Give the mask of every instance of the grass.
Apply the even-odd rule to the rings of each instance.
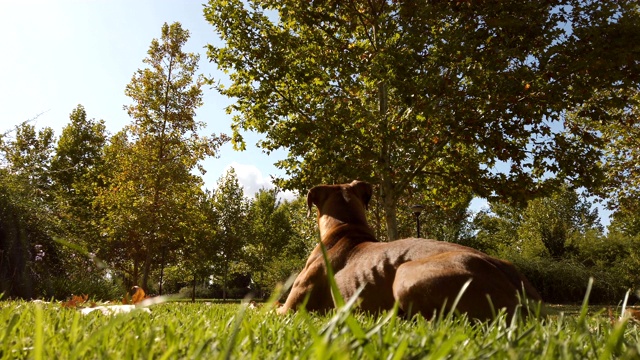
[[[20,301],[0,301],[0,337],[0,359],[104,359],[108,358],[145,359],[352,359],[357,358],[380,359],[446,358],[453,359],[486,358],[496,359],[619,358],[638,358],[640,351],[640,325],[630,320],[620,320],[603,311],[587,314],[586,306],[574,315],[556,314],[543,320],[532,318],[509,321],[504,315],[491,322],[475,323],[463,317],[447,317],[430,321],[420,317],[407,320],[398,318],[393,311],[375,317],[353,311],[351,302],[335,312],[323,315],[300,312],[285,316],[277,316],[266,307],[251,309],[239,304],[179,303],[172,302],[152,305],[151,314],[136,311],[126,314],[107,316],[97,312],[83,315],[76,309],[62,307],[59,303],[42,304]]]

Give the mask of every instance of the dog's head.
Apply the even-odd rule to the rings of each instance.
[[[373,190],[371,184],[363,181],[355,180],[349,184],[333,185],[319,185],[309,190],[307,197],[309,212],[314,204],[318,209],[318,221],[321,227],[321,233],[323,229],[322,222],[329,226],[328,222],[335,222],[353,224],[367,224],[366,219],[365,211],[371,198]]]

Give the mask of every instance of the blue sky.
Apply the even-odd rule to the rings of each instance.
[[[5,132],[21,122],[41,114],[35,122],[36,127],[52,126],[57,136],[69,121],[69,114],[79,103],[85,107],[88,117],[105,120],[107,128],[113,134],[131,121],[122,106],[131,102],[124,94],[124,90],[136,70],[141,67],[152,38],[160,38],[160,30],[163,23],[180,22],[192,35],[184,50],[201,54],[200,72],[225,82],[227,77],[217,70],[215,65],[208,62],[204,48],[208,44],[220,44],[212,26],[205,21],[202,12],[202,0],[108,0],[0,0],[0,67],[2,74],[0,78],[0,132]],[[265,154],[253,145],[261,138],[255,134],[245,134],[248,149],[243,152],[234,151],[229,143],[219,150],[220,159],[207,159],[203,164],[207,172],[203,177],[207,188],[213,188],[216,182],[230,166],[234,167],[247,196],[262,188],[272,187],[269,176],[285,174],[272,164],[286,156],[284,151]],[[207,124],[206,133],[230,133],[231,117],[223,110],[232,101],[207,87],[204,91],[204,106],[197,111],[197,118]],[[475,199],[470,209],[476,211],[486,204],[485,200]],[[609,225],[608,213],[601,210],[604,226]]]
[[[0,6],[0,66],[2,73],[0,84],[0,132],[4,132],[25,120],[31,119],[42,113],[34,123],[37,127],[52,126],[57,136],[69,121],[69,114],[79,103],[85,107],[88,117],[105,120],[107,128],[113,134],[131,121],[122,106],[131,102],[124,94],[125,86],[129,83],[135,71],[142,66],[152,38],[159,38],[162,24],[179,21],[192,35],[184,50],[201,54],[200,72],[225,81],[224,75],[216,70],[216,66],[208,62],[204,48],[207,44],[219,41],[212,27],[205,20],[202,14],[202,1],[138,0],[134,1],[112,0],[76,0],[54,1],[2,0]],[[270,175],[283,173],[272,164],[285,156],[285,152],[276,152],[268,156],[254,146],[259,137],[249,133],[247,151],[236,153],[229,144],[220,149],[220,159],[208,159],[203,164],[208,171],[204,176],[206,187],[212,188],[229,166],[233,166],[247,193],[251,194],[262,187],[270,187]],[[207,124],[206,133],[230,133],[231,118],[223,109],[232,101],[206,86],[204,90],[204,106],[197,111],[197,118]]]

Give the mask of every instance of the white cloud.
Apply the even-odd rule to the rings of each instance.
[[[230,168],[234,168],[239,182],[244,188],[245,193],[248,197],[254,194],[259,190],[264,188],[266,189],[270,189],[274,187],[270,180],[262,175],[262,173],[255,165],[243,164],[233,162],[224,169],[225,174]]]
[[[278,199],[282,200],[286,200],[291,201],[298,197],[296,193],[290,190],[287,190],[279,192],[278,197]]]
[[[239,183],[244,189],[245,196],[252,197],[261,189],[272,189],[275,187],[270,178],[263,175],[260,169],[254,165],[248,164],[242,164],[234,162],[225,167],[224,172],[225,174],[230,168],[234,168]],[[281,191],[278,195],[279,200],[292,200],[296,198],[296,193],[288,190],[286,191]]]
[[[470,210],[475,213],[476,213],[482,210],[486,210],[489,208],[489,204],[487,200],[483,198],[474,197],[470,203],[469,206],[469,210]]]

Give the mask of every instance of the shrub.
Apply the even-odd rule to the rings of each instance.
[[[50,277],[46,282],[39,285],[40,287],[37,292],[45,299],[49,299],[64,300],[69,298],[73,295],[88,295],[90,299],[108,301],[122,298],[127,291],[121,284],[108,279],[97,276],[89,276],[84,278],[80,278],[73,280],[67,277]]]
[[[218,288],[202,285],[197,285],[195,289],[195,298],[208,299],[217,298],[221,296],[221,292]],[[186,298],[193,298],[193,286],[184,286],[179,291],[179,296]]]
[[[570,259],[558,261],[547,258],[519,258],[511,258],[514,263],[540,293],[545,302],[552,303],[578,303],[582,301],[587,289],[589,278],[593,277],[594,281],[590,297],[590,304],[615,304],[621,300],[630,286],[624,283],[624,280],[616,275],[613,269],[602,269],[595,267],[586,267],[577,261]]]

